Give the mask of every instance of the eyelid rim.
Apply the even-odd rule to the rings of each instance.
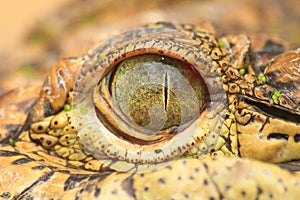
[[[107,157],[112,160],[117,159],[122,160],[127,163],[131,163],[131,168],[137,169],[140,164],[154,164],[172,160],[172,157],[180,157],[185,151],[195,140],[202,141],[209,140],[211,145],[208,150],[214,147],[224,119],[225,112],[227,105],[226,94],[223,88],[223,82],[221,77],[218,73],[217,64],[213,62],[206,50],[199,45],[199,42],[189,37],[183,32],[176,30],[164,28],[157,28],[145,27],[129,31],[108,40],[98,47],[91,50],[87,56],[86,61],[79,72],[73,91],[74,117],[77,125],[79,138],[87,150],[91,152],[94,157],[100,159]],[[130,56],[146,53],[156,53],[183,60],[188,62],[197,69],[207,86],[211,101],[204,112],[184,131],[167,141],[155,144],[143,145],[132,144],[115,136],[98,120],[94,107],[93,98],[96,86],[106,74],[116,64]],[[118,168],[122,168],[122,162],[116,162],[114,167]],[[85,110],[84,115],[82,110]]]

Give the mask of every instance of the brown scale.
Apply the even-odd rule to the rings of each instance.
[[[33,114],[33,121],[37,121],[43,119],[43,118],[53,114],[58,111],[62,109],[66,102],[68,98],[68,94],[72,89],[77,76],[81,61],[79,57],[77,60],[71,59],[61,59],[54,67],[53,66],[49,75],[45,81],[42,87],[39,98],[35,106]]]
[[[195,140],[190,146],[183,146],[180,151],[186,150],[191,158],[183,157],[158,170],[147,173],[108,172],[104,170],[119,162],[114,162],[110,159],[104,159],[100,162],[84,149],[77,136],[77,130],[70,110],[62,110],[66,103],[71,103],[71,95],[74,82],[83,58],[75,59],[63,59],[53,68],[50,75],[43,86],[38,102],[34,110],[34,123],[30,124],[30,130],[12,135],[17,129],[12,128],[12,120],[8,114],[15,116],[15,124],[19,126],[25,123],[26,117],[29,113],[14,114],[21,108],[17,106],[23,100],[29,100],[25,108],[30,108],[37,95],[21,98],[23,91],[17,90],[0,98],[0,105],[6,112],[4,121],[0,121],[1,132],[0,161],[0,197],[16,199],[20,198],[95,199],[99,198],[110,199],[151,199],[155,198],[166,199],[200,198],[207,199],[217,199],[221,197],[229,199],[250,199],[261,198],[296,199],[299,195],[300,176],[296,173],[291,173],[274,165],[252,160],[257,159],[270,162],[282,162],[299,159],[300,146],[299,125],[299,113],[298,86],[299,51],[294,51],[283,54],[270,62],[261,62],[268,68],[264,71],[259,71],[256,61],[251,60],[251,42],[246,35],[230,35],[219,38],[225,43],[225,47],[220,47],[214,31],[206,25],[202,26],[164,24],[158,23],[157,28],[167,27],[181,31],[185,31],[189,37],[194,38],[203,47],[203,51],[211,56],[211,66],[218,66],[217,72],[206,70],[215,74],[223,81],[223,88],[227,95],[227,104],[216,108],[216,112],[226,117],[222,124],[215,124],[214,118],[198,130],[211,130]],[[299,170],[299,162],[281,165],[291,170]],[[275,104],[271,96],[275,90],[280,90],[279,104]],[[290,91],[282,87],[276,88],[279,82],[285,84],[295,83]],[[289,117],[295,117],[293,121],[278,115],[283,109]],[[257,72],[263,72],[267,82],[259,80]],[[210,152],[206,155],[195,156],[200,150],[205,151],[210,148]],[[214,147],[210,147],[212,141],[216,136],[218,140]],[[242,75],[239,70],[248,66],[246,74]],[[213,130],[220,128],[220,132],[209,137]],[[283,63],[289,63],[284,70],[281,70]],[[285,74],[289,75],[288,79],[280,79]],[[247,157],[252,159],[242,159],[237,156]],[[15,107],[8,107],[8,101]],[[18,95],[20,99],[11,97]],[[7,100],[13,98],[13,103]],[[35,93],[31,90],[29,94]],[[277,84],[272,85],[273,81]]]
[[[31,125],[30,138],[40,143],[42,147],[48,150],[53,154],[63,158],[67,159],[68,164],[74,167],[83,167],[89,170],[98,171],[100,170],[99,165],[95,160],[91,162],[93,159],[89,156],[90,154],[84,150],[82,145],[79,141],[77,137],[77,131],[76,126],[73,120],[72,111],[62,111],[56,115],[46,118],[45,121],[36,122]],[[84,167],[86,165],[89,167]]]

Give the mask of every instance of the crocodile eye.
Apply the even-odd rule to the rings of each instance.
[[[83,64],[74,87],[74,117],[79,131],[78,136],[87,151],[113,169],[124,171],[149,168],[149,166],[162,166],[186,152],[191,146],[201,143],[201,149],[198,153],[199,155],[210,152],[214,147],[223,122],[226,108],[226,95],[224,91],[222,79],[217,72],[219,65],[211,60],[207,50],[201,49],[199,42],[190,38],[182,32],[165,28],[152,28],[148,27],[127,32],[109,40],[90,52]]]
[[[110,96],[109,102],[111,99],[113,103],[120,111],[120,118],[127,122],[131,127],[142,127],[153,133],[167,129],[180,127],[182,125],[190,123],[194,119],[199,116],[201,110],[209,99],[208,89],[198,71],[189,63],[173,58],[156,54],[144,54],[128,58],[120,63],[112,70],[106,76],[102,81],[100,89],[100,94]],[[114,131],[118,130],[117,123]],[[104,93],[108,90],[108,94]]]

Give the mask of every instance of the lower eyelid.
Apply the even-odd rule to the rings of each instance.
[[[219,133],[224,117],[224,112],[227,103],[222,78],[218,73],[218,62],[213,63],[212,58],[202,50],[198,42],[190,38],[186,34],[176,30],[147,28],[130,31],[107,41],[102,45],[90,52],[87,64],[83,64],[82,73],[79,74],[74,90],[74,112],[76,116],[79,131],[78,135],[83,144],[95,158],[102,158],[113,159],[117,158],[134,166],[159,163],[172,160],[183,154],[195,141],[200,142],[207,140],[208,148],[204,150],[209,152],[216,142],[215,134]],[[189,106],[185,107],[178,106],[173,107],[169,118],[172,118],[172,113],[179,109],[186,109],[185,113],[191,114],[189,117],[179,115],[177,122],[164,126],[165,122],[157,127],[147,127],[150,122],[141,125],[135,118],[143,118],[143,114],[139,114],[132,118],[132,113],[126,111],[127,104],[119,105],[109,99],[120,99],[122,95],[127,96],[126,91],[123,95],[124,86],[142,77],[129,75],[128,81],[122,82],[115,75],[122,71],[118,66],[128,59],[145,54],[154,54],[166,60],[177,60],[179,67],[173,67],[172,71],[164,70],[160,73],[162,89],[147,92],[143,89],[141,94],[151,96],[158,92],[163,96],[153,98],[159,101],[159,106],[155,106],[151,112],[155,117],[159,109],[169,107],[173,100]],[[193,92],[201,91],[195,99],[199,108],[197,113],[190,113],[189,109],[193,110],[195,107],[188,98],[189,93],[186,89],[179,94],[185,97],[178,101],[178,95],[170,89],[172,84],[179,83],[179,78],[173,78],[174,69],[179,69],[182,79],[191,86]],[[135,100],[140,97],[140,101],[145,101],[140,93],[133,90]],[[165,115],[160,115],[161,119],[157,123],[163,121]],[[132,107],[140,106],[144,108],[144,104],[137,104]],[[198,129],[199,126],[208,127],[208,129]],[[214,124],[210,123],[210,118],[214,118]],[[122,88],[118,93],[116,87]],[[82,108],[88,112],[81,113]],[[216,90],[219,95],[214,95]],[[187,119],[182,121],[182,117]],[[151,99],[147,101],[152,103]],[[140,82],[137,86],[142,85]],[[120,82],[119,86],[116,82]]]

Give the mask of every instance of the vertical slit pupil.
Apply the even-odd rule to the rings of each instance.
[[[167,109],[168,105],[168,74],[166,71],[165,76],[164,90],[165,104],[165,111]]]
[[[170,57],[157,54],[143,54],[128,58],[116,65],[107,75],[105,80],[113,102],[125,117],[127,119],[134,124],[154,131],[159,131],[174,127],[178,127],[195,119],[200,113],[206,103],[209,99],[208,90],[205,83],[197,70],[190,64],[181,60]]]

